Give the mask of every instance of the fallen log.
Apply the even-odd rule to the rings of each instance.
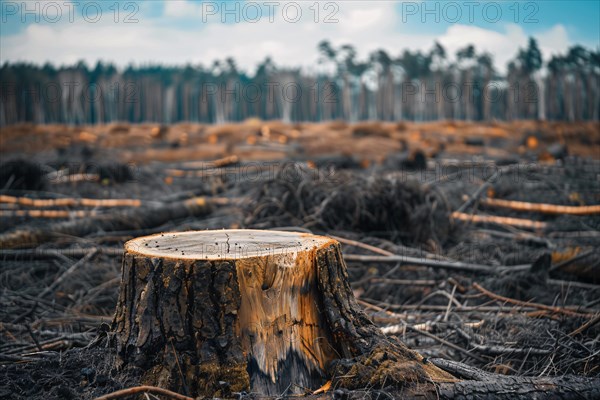
[[[52,184],[74,183],[81,182],[99,182],[101,179],[99,174],[84,173],[68,174],[63,174],[59,171],[57,172],[48,174],[47,177],[48,181]]]
[[[185,201],[140,208],[135,208],[109,214],[104,214],[82,219],[54,223],[39,227],[20,229],[0,235],[0,249],[8,249],[33,247],[63,235],[79,237],[98,231],[115,231],[133,229],[141,229],[159,226],[169,221],[192,216],[205,215],[211,211],[211,202],[203,197],[196,197]]]
[[[183,166],[187,168],[197,168],[201,169],[206,168],[219,168],[234,165],[240,162],[240,158],[236,155],[232,155],[210,161],[194,161],[184,162]]]
[[[61,219],[68,218],[86,218],[99,215],[95,210],[0,210],[0,217],[5,218],[19,218],[23,217],[34,218]]]
[[[553,377],[532,377],[510,376],[489,373],[462,363],[436,358],[428,360],[433,364],[446,371],[465,380],[454,383],[440,383],[434,391],[430,389],[420,393],[413,392],[413,396],[406,396],[406,398],[423,398],[454,399],[458,400],[479,398],[496,399],[591,399],[600,397],[600,379],[569,375]]]
[[[356,301],[351,290],[339,243],[331,238],[294,232],[244,230],[222,230],[157,234],[126,242],[119,298],[109,336],[118,356],[118,365],[123,370],[132,367],[143,373],[141,384],[162,387],[188,396],[227,397],[243,391],[268,396],[303,394],[319,389],[330,379],[333,387],[360,388],[371,385],[382,387],[388,384],[404,385],[413,382],[454,382],[456,378],[431,364],[423,362],[423,357],[393,338],[389,338],[369,320]]]
[[[102,199],[80,198],[69,198],[47,199],[34,199],[26,197],[20,197],[4,195],[0,195],[0,203],[15,204],[31,207],[45,208],[48,207],[75,207],[79,206],[86,207],[139,207],[142,205],[142,201],[138,199]]]

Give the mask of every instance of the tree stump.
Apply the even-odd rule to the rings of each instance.
[[[227,396],[237,392],[251,392],[263,395],[307,393],[332,380],[334,385],[350,388],[396,384],[401,386],[409,382],[449,382],[455,379],[397,341],[386,337],[368,318],[358,305],[351,290],[339,243],[331,238],[300,233],[252,230],[217,230],[159,234],[135,239],[126,243],[119,297],[111,329],[111,335],[121,368],[138,368],[142,373],[142,383],[162,387],[193,396]]]

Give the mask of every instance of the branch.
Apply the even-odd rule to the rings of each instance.
[[[391,262],[396,263],[398,262],[408,264],[419,265],[437,268],[468,271],[486,273],[492,274],[497,272],[496,268],[490,266],[474,264],[470,264],[457,261],[450,261],[432,260],[428,259],[397,255],[393,256],[376,256],[364,255],[349,254],[344,255],[344,259],[348,261],[371,262]]]
[[[550,311],[554,313],[559,313],[571,316],[580,317],[593,317],[593,314],[586,313],[582,313],[574,311],[559,307],[550,306],[538,303],[527,302],[502,296],[494,293],[484,288],[477,283],[473,283],[473,287],[482,293],[491,298],[496,300],[521,306],[527,306],[537,308],[543,310]]]
[[[211,210],[212,200],[202,197],[198,197],[179,202],[164,204],[157,206],[129,209],[122,211],[99,215],[94,217],[50,224],[42,226],[15,230],[11,232],[0,234],[0,248],[5,249],[29,247],[35,246],[53,239],[58,235],[66,235],[80,237],[99,231],[107,232],[132,229],[141,229],[159,226],[166,222],[192,216],[207,215]]]
[[[88,207],[138,207],[142,205],[142,201],[138,199],[102,199],[80,198],[39,199],[33,199],[26,197],[20,197],[4,195],[0,195],[0,203],[17,204],[26,206],[42,208],[51,207],[75,207],[79,206]]]
[[[48,218],[52,219],[71,218],[85,218],[99,215],[95,210],[77,210],[73,211],[65,210],[9,210],[11,211],[4,210],[0,210],[0,217],[7,218],[23,217],[36,218]]]
[[[600,205],[576,206],[556,205],[552,204],[534,203],[527,202],[506,200],[490,198],[480,199],[480,203],[487,206],[511,209],[517,211],[525,211],[549,214],[589,215],[600,214]]]
[[[525,228],[541,230],[547,228],[547,223],[543,222],[517,218],[507,217],[491,216],[473,215],[460,212],[453,212],[450,218],[457,220],[475,223],[490,223],[500,225],[506,225]]]
[[[139,386],[116,391],[96,398],[95,400],[110,400],[127,397],[140,393],[148,393],[164,395],[173,399],[180,400],[195,400],[191,397],[189,397],[166,389],[153,386]]]

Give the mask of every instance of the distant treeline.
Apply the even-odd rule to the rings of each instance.
[[[576,45],[562,55],[555,55],[544,65],[536,40],[530,39],[527,48],[521,49],[509,64],[505,76],[495,70],[491,54],[477,52],[472,45],[464,47],[450,60],[444,47],[436,42],[430,52],[413,52],[406,50],[396,58],[382,50],[373,52],[367,60],[358,60],[354,46],[346,45],[336,48],[326,41],[319,43],[320,61],[315,73],[308,73],[299,69],[279,68],[268,58],[260,64],[252,76],[238,69],[234,60],[216,61],[209,67],[195,66],[170,67],[158,66],[129,67],[121,71],[110,64],[99,63],[92,69],[81,62],[75,66],[56,68],[51,65],[5,64],[0,68],[0,125],[22,122],[51,123],[104,123],[114,121],[142,122],[151,121],[166,123],[184,121],[216,122],[239,121],[251,117],[289,121],[318,121],[336,119],[355,121],[368,119],[424,121],[442,119],[484,120],[501,119],[598,120],[600,111],[600,50],[592,51]]]

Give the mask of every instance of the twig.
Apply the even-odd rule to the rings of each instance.
[[[502,312],[504,311],[512,313],[517,309],[521,311],[527,312],[539,310],[539,308],[532,306],[532,303],[522,302],[526,305],[516,305],[513,307],[491,306],[486,305],[470,306],[458,306],[452,309],[453,312],[471,312],[475,311],[488,312]],[[441,305],[407,304],[395,304],[387,303],[366,298],[362,298],[362,301],[373,308],[372,304],[378,304],[383,306],[390,310],[417,310],[439,312],[445,312],[447,305]],[[598,310],[579,307],[564,307],[563,309],[567,311],[572,311],[577,310],[581,314],[576,316],[593,317],[598,313]]]
[[[430,338],[435,340],[444,345],[460,352],[467,356],[477,360],[478,361],[483,363],[487,363],[487,361],[481,357],[477,355],[471,353],[467,350],[461,347],[436,336],[428,332],[421,330],[409,325],[406,325],[407,329],[411,330],[422,335]]]
[[[538,244],[543,245],[551,249],[556,247],[551,241],[545,238],[536,236],[532,234],[524,232],[512,233],[488,229],[479,229],[473,232],[479,234],[485,234],[515,241],[528,242],[534,243]]]
[[[366,255],[346,254],[343,259],[350,261],[371,262],[388,262],[419,265],[438,268],[467,271],[486,273],[490,273],[490,274],[498,272],[496,268],[488,266],[475,264],[471,264],[455,261],[441,261],[405,256],[400,256],[396,255],[392,256],[372,256]]]
[[[597,315],[597,316],[591,319],[581,326],[575,330],[568,335],[572,337],[584,332],[585,331],[599,322],[600,322],[600,314]]]
[[[43,349],[40,344],[38,340],[35,336],[29,324],[26,324],[25,326],[30,336],[34,342],[36,346],[39,351],[43,351]]]
[[[535,221],[527,219],[514,218],[510,217],[488,216],[466,214],[461,212],[453,212],[450,218],[457,220],[475,223],[488,223],[500,225],[505,225],[540,230],[547,228],[547,223],[539,221]]]
[[[546,282],[549,285],[568,286],[586,289],[594,290],[598,290],[600,289],[600,285],[575,281],[560,280],[552,279],[547,279]]]
[[[406,324],[394,324],[396,325],[391,325],[383,327],[381,329],[383,333],[388,335],[391,334],[396,334],[403,333],[406,328]],[[419,329],[424,331],[428,331],[432,330],[434,326],[442,325],[436,322],[428,321],[427,322],[413,325],[414,328]],[[474,328],[478,328],[482,326],[484,322],[484,320],[477,321],[479,322],[464,323],[464,327]]]
[[[447,321],[454,298],[454,296],[456,289],[457,286],[455,285],[454,284],[450,297],[445,314],[443,319],[445,322]]]
[[[565,308],[550,306],[542,304],[522,301],[498,295],[484,288],[477,283],[473,283],[473,287],[490,298],[507,303],[523,306],[533,307],[538,309],[550,311],[556,313],[561,313],[567,315],[579,317],[590,317],[590,314],[577,312],[565,309]]]
[[[365,282],[376,283],[385,283],[393,285],[401,285],[424,286],[435,286],[438,282],[434,280],[423,280],[401,279],[396,279],[386,278],[372,277],[365,279]]]
[[[180,400],[194,400],[193,398],[162,388],[157,387],[153,386],[137,386],[139,387],[134,387],[120,390],[98,397],[94,400],[111,400],[131,396],[135,394],[142,393],[147,393],[158,394],[169,397],[173,399]]]
[[[600,232],[591,230],[587,231],[560,231],[550,232],[548,235],[549,237],[565,239],[575,238],[579,238],[596,237],[594,238],[600,237]]]
[[[576,206],[556,205],[552,204],[536,203],[489,198],[480,199],[480,203],[487,206],[510,209],[516,211],[520,211],[535,212],[549,214],[589,215],[600,214],[600,205]]]
[[[484,184],[481,185],[471,197],[456,210],[457,213],[461,213],[475,201],[483,192],[485,190],[490,186],[490,182],[495,179],[498,175],[500,171],[501,170],[497,170],[494,174],[489,177]]]
[[[357,302],[362,305],[366,308],[368,309],[372,309],[379,312],[382,312],[392,317],[397,318],[402,318],[402,316],[398,314],[385,309],[378,306],[362,300],[357,298]]]
[[[43,298],[45,295],[53,290],[61,283],[81,265],[85,263],[91,259],[97,253],[96,249],[90,251],[81,259],[75,263],[70,267],[62,274],[49,286],[38,296]]]
[[[47,258],[58,257],[60,258],[65,256],[74,257],[82,257],[88,254],[90,251],[95,250],[99,253],[112,256],[122,256],[124,252],[122,248],[116,248],[104,246],[97,246],[99,247],[83,248],[49,249],[36,248],[30,249],[0,249],[0,257],[14,257]]]
[[[362,248],[384,256],[395,256],[395,254],[386,250],[370,245],[357,241],[336,236],[332,235],[326,235],[340,242],[348,245]]]
[[[500,355],[506,355],[510,354],[525,355],[529,354],[534,355],[547,355],[553,352],[552,350],[541,349],[535,348],[514,348],[502,346],[490,345],[482,345],[471,343],[471,346],[477,351],[485,354],[497,356]]]

